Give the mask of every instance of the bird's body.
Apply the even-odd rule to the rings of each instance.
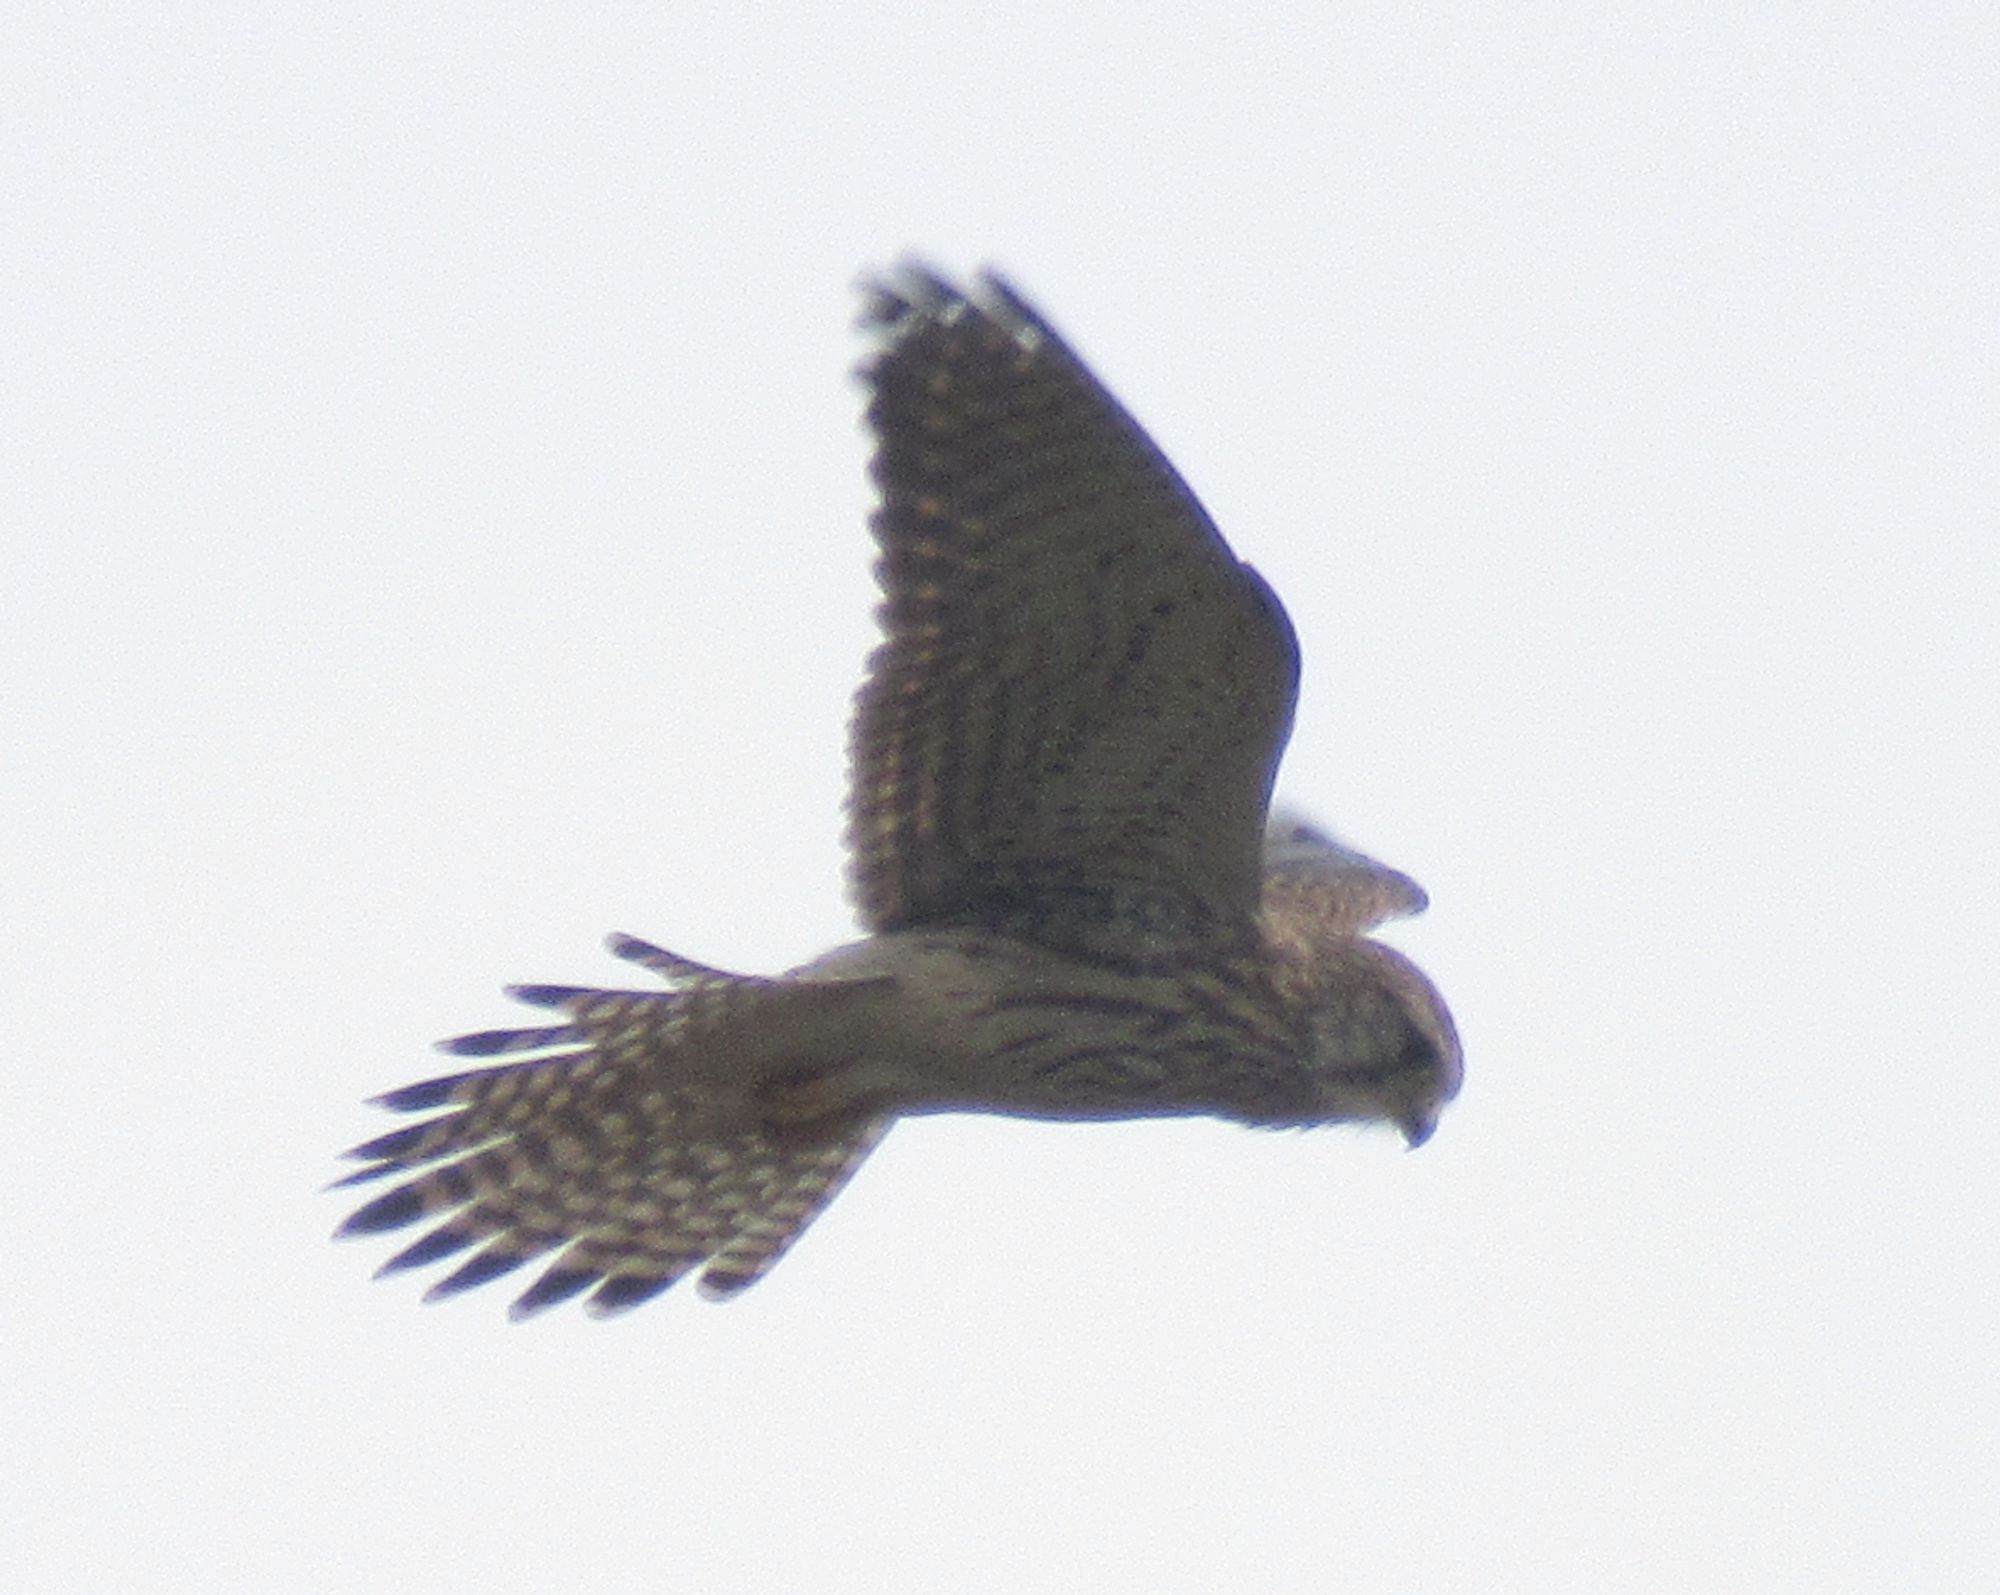
[[[1424,902],[1413,882],[1295,822],[1266,823],[1270,786],[1289,726],[1298,662],[1290,625],[1267,585],[1234,557],[1160,453],[1032,309],[992,277],[976,301],[914,268],[876,287],[870,315],[882,345],[870,367],[886,633],[856,710],[849,836],[865,937],[777,978],[731,975],[625,937],[612,948],[667,981],[653,992],[522,986],[515,994],[561,1016],[547,1027],[461,1036],[447,1051],[511,1061],[412,1086],[381,1099],[393,1109],[454,1109],[356,1148],[360,1180],[412,1170],[414,1177],[353,1214],[344,1230],[367,1233],[434,1216],[444,1221],[385,1266],[400,1268],[479,1248],[435,1289],[450,1293],[545,1257],[549,1267],[516,1306],[530,1311],[586,1290],[601,1311],[631,1306],[698,1268],[710,1294],[732,1294],[765,1273],[901,1115],[956,1110],[1075,1120],[1207,1113],[1265,1126],[1386,1118],[1420,1142],[1459,1083],[1459,1048],[1446,1008],[1416,967],[1363,932]]]
[[[826,1025],[847,1048],[773,1087],[774,1107],[834,1098],[897,1113],[986,1112],[1037,1118],[1094,1119],[1209,1113],[1267,1125],[1303,1124],[1324,1117],[1294,1013],[1277,1000],[1258,958],[1195,961],[1173,956],[1113,963],[1054,955],[1040,944],[971,931],[894,933],[845,947],[794,974],[794,983],[845,994],[858,977],[868,988],[845,1003],[844,1023]],[[787,1117],[811,1117],[802,1106]]]

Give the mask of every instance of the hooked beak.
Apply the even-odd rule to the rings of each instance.
[[[1405,1137],[1407,1149],[1414,1150],[1429,1140],[1436,1130],[1439,1117],[1435,1108],[1413,1109],[1396,1121]]]

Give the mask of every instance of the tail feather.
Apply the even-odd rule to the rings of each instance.
[[[535,1248],[523,1244],[519,1237],[511,1235],[490,1243],[451,1273],[431,1286],[425,1293],[425,1301],[435,1302],[498,1279],[523,1266],[547,1247]]]
[[[454,1255],[478,1243],[484,1231],[472,1224],[447,1223],[430,1231],[383,1263],[376,1271],[377,1277],[383,1277],[415,1267],[424,1266]]]
[[[708,982],[731,982],[744,978],[730,972],[696,962],[624,933],[614,933],[606,939],[606,946],[615,956],[653,971],[671,986]]]
[[[474,1070],[430,1078],[371,1098],[372,1104],[399,1112],[406,1112],[448,1105],[461,1086],[487,1070]],[[357,1149],[348,1156],[360,1155],[361,1149]]]
[[[456,1295],[542,1258],[547,1265],[512,1308],[521,1317],[588,1292],[587,1308],[600,1314],[627,1310],[698,1270],[704,1295],[731,1296],[764,1275],[835,1195],[887,1130],[889,1116],[850,1109],[804,1124],[766,1122],[758,1041],[777,1015],[786,1034],[810,1033],[814,1004],[838,1005],[849,994],[725,974],[626,937],[613,950],[665,976],[676,989],[649,993],[542,986],[519,988],[516,994],[567,1016],[561,1026],[477,1033],[440,1044],[461,1055],[511,1057],[512,1061],[412,1084],[375,1099],[393,1111],[445,1111],[361,1143],[347,1155],[364,1163],[338,1185],[409,1176],[348,1216],[338,1235],[370,1234],[441,1221],[382,1265],[385,1274],[436,1263],[478,1247],[430,1289],[427,1299]]]

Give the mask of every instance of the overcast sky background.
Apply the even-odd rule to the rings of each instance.
[[[1989,7],[1276,6],[696,7],[29,7],[0,53],[0,736],[0,952],[11,997],[1,1176],[7,1561],[21,1590],[1416,1591],[1973,1590],[2000,1578],[2000,1084],[2000,738],[1998,49]],[[1003,264],[1143,420],[1292,612],[1308,672],[1282,793],[1430,888],[1432,913],[1394,933],[1451,998],[1469,1058],[1466,1092],[1419,1154],[1383,1130],[1264,1134],[1213,1123],[1064,1127],[946,1118],[901,1127],[773,1277],[727,1308],[682,1289],[613,1324],[570,1310],[512,1327],[497,1289],[424,1309],[421,1278],[369,1283],[389,1243],[333,1245],[335,1152],[392,1124],[362,1098],[440,1069],[431,1038],[521,1018],[502,981],[625,982],[598,939],[620,928],[727,967],[780,969],[851,935],[839,847],[846,706],[873,633],[851,282],[911,246],[956,271]]]

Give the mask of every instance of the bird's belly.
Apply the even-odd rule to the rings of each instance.
[[[902,933],[840,949],[810,968],[811,978],[895,977],[894,998],[883,1006],[856,1059],[857,1094],[903,1113],[979,1111],[1046,1119],[1100,1119],[1200,1113],[1240,1114],[1244,1081],[1289,1074],[1296,1063],[1270,1046],[1269,1033],[1212,1001],[1198,1001],[1186,980],[1171,973],[1145,973],[1068,958],[1047,948],[998,936]]]

